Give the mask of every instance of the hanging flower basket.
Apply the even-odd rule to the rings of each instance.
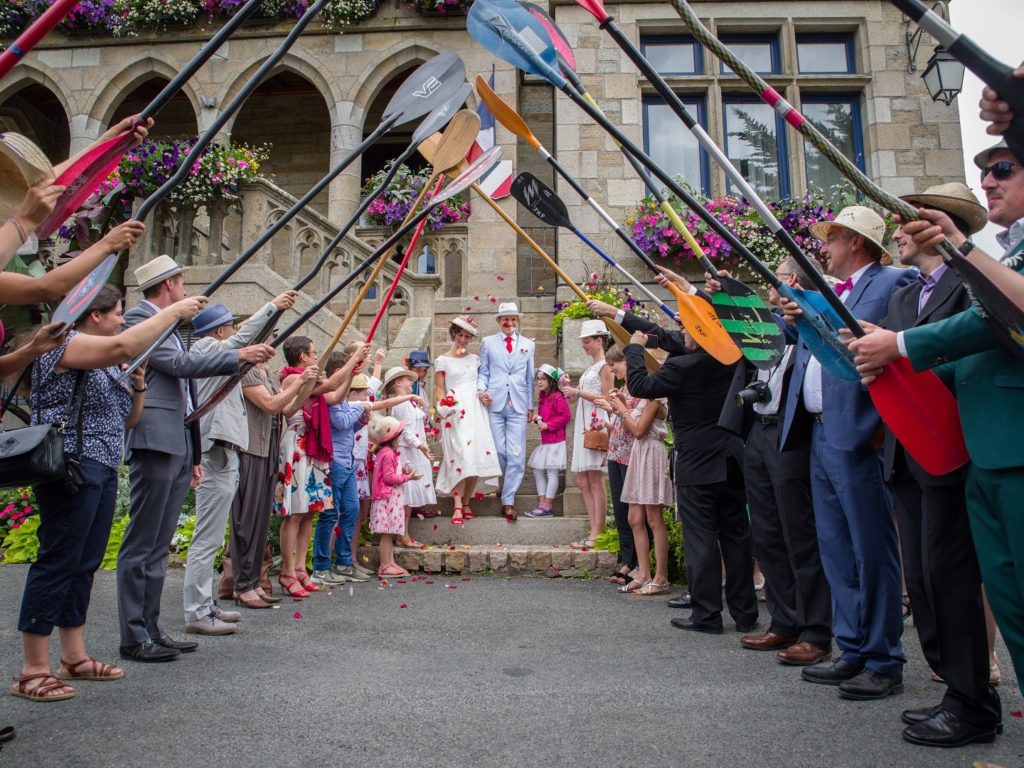
[[[370,204],[364,217],[366,224],[373,226],[397,227],[403,220],[411,209],[423,186],[429,180],[430,172],[429,166],[418,173],[403,164],[387,189]],[[446,201],[433,210],[427,218],[427,228],[434,231],[442,230],[448,224],[467,221],[470,214],[470,205],[468,199],[460,193]],[[364,182],[362,194],[367,195],[381,184],[392,164],[388,163],[384,168]]]
[[[414,0],[412,7],[417,13],[426,16],[443,16],[458,15],[465,16],[472,4],[472,0]]]

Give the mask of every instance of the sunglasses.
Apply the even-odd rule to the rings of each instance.
[[[1003,181],[1009,178],[1014,173],[1014,169],[1024,167],[1021,164],[1010,161],[1003,160],[981,168],[981,178],[982,182],[991,173],[997,181]]]

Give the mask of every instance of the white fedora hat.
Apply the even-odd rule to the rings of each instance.
[[[610,336],[610,332],[602,320],[596,319],[583,320],[578,338],[584,338],[596,336]]]
[[[457,316],[450,322],[454,325],[459,327],[475,336],[479,337],[479,331],[474,320],[467,316]]]
[[[49,160],[40,148],[25,136],[12,132],[0,133],[0,219],[5,220],[14,214],[21,203],[29,187],[33,186],[44,180],[54,178],[55,172]]]
[[[179,265],[168,255],[164,254],[153,259],[134,270],[134,275],[137,282],[136,290],[143,291],[155,285],[168,278],[184,272],[185,268]]]
[[[509,316],[522,316],[515,302],[503,302],[498,305],[496,313],[496,317]]]
[[[911,203],[915,203],[945,212],[960,219],[968,226],[969,234],[974,234],[985,228],[988,222],[987,210],[965,184],[958,182],[954,182],[932,186],[918,194],[902,195],[901,199]]]
[[[839,227],[847,229],[861,235],[884,251],[883,241],[885,233],[885,222],[879,214],[867,207],[854,205],[846,207],[838,213],[833,221],[819,222],[810,227],[811,233],[824,243],[833,227]]]

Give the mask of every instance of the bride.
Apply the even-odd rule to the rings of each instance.
[[[440,420],[440,435],[443,455],[436,483],[437,492],[452,494],[454,502],[451,524],[462,526],[464,520],[475,517],[470,505],[478,481],[496,490],[501,472],[487,414],[477,397],[478,355],[469,353],[468,346],[479,334],[475,322],[467,316],[457,316],[448,330],[453,343],[449,351],[435,358],[435,394],[439,400],[435,410]]]

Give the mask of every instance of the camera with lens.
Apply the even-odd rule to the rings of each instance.
[[[735,396],[736,405],[741,408],[749,404],[765,404],[770,403],[772,398],[768,383],[764,381],[754,380],[749,383],[746,388],[738,392]]]

